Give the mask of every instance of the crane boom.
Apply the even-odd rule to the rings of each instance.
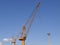
[[[28,33],[33,21],[36,14],[40,5],[40,3],[39,1],[35,8],[32,14],[32,16],[28,24],[28,26],[27,33]]]

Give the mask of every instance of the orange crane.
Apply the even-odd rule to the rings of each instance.
[[[38,2],[33,12],[32,13],[31,18],[26,22],[28,23],[25,23],[22,27],[22,29],[20,33],[21,34],[19,38],[19,41],[22,41],[22,45],[25,45],[25,41],[29,31],[33,21],[35,16],[36,16],[36,14],[40,5],[40,2]],[[28,25],[27,29],[26,26],[26,25]]]

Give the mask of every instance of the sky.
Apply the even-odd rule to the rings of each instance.
[[[0,0],[0,41],[0,45],[2,45],[1,43],[3,43],[3,45],[8,45],[12,45],[9,41],[7,42],[3,42],[3,39],[6,38],[10,39],[14,34],[15,38],[17,35],[21,30],[23,23],[24,25],[26,21],[32,13],[36,5],[36,3],[40,1],[40,5],[39,10],[38,10],[33,22],[28,35],[26,41],[26,45],[48,45],[48,37],[47,33],[50,32],[51,36],[50,34],[50,44],[53,45],[60,45],[60,0]],[[19,41],[18,38],[16,44],[19,45],[21,45],[21,41]]]

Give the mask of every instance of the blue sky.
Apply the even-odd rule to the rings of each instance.
[[[48,45],[48,38],[47,33],[50,32],[51,33],[50,40],[51,41],[51,45],[60,45],[60,0],[0,0],[0,42],[5,38],[11,38],[12,35],[16,36],[20,31],[22,27],[22,26],[25,22],[27,18],[28,19],[32,12],[37,2],[40,1],[41,2],[40,7],[35,18],[30,30],[29,34],[26,41],[26,45]],[[21,45],[21,42],[17,40],[17,45]],[[3,43],[6,45],[10,45],[9,42],[5,42],[7,43]],[[38,17],[39,15],[40,17],[41,18]]]

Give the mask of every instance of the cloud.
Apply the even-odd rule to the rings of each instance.
[[[6,38],[3,39],[4,42],[8,42],[10,40]]]
[[[0,45],[2,45],[2,42],[0,42]]]

